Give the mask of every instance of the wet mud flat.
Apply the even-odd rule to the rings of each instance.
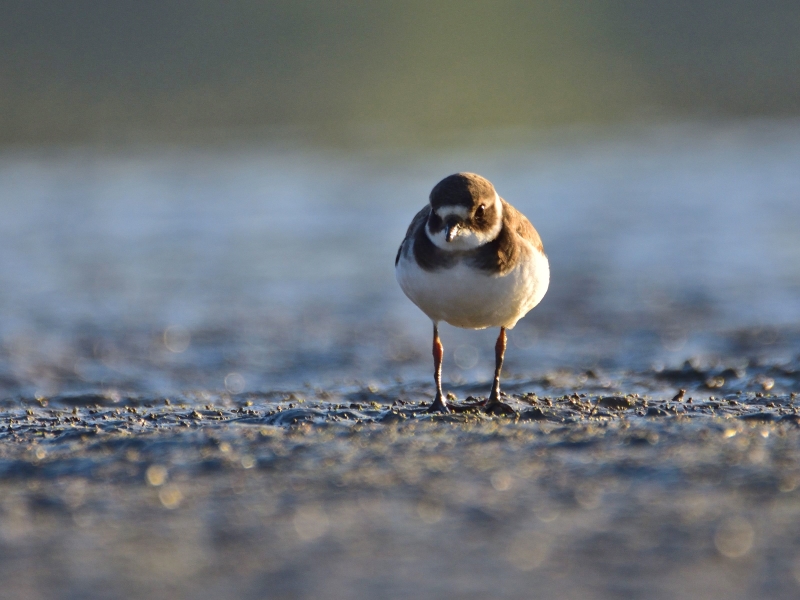
[[[675,123],[487,147],[483,138],[470,150],[378,154],[264,146],[248,148],[4,151],[0,157],[0,258],[0,415],[0,597],[19,598],[473,598],[796,598],[800,592],[798,405],[800,370],[799,240],[800,130],[796,121],[738,123]],[[535,223],[545,242],[554,277],[546,298],[511,334],[502,386],[517,415],[489,418],[475,410],[434,418],[423,414],[432,395],[429,323],[396,286],[391,265],[408,223],[442,175],[466,169],[485,174]],[[459,406],[488,393],[496,333],[443,328],[445,389]]]
[[[431,391],[428,383],[231,395],[205,392],[159,397],[81,394],[4,400],[0,413],[0,596],[12,598],[212,598],[398,598],[402,597],[503,598],[795,598],[800,592],[800,400],[790,390],[797,386],[795,364],[750,366],[738,381],[735,370],[695,368],[688,363],[679,369],[635,373],[557,372],[535,380],[510,380],[504,389],[516,415],[490,418],[476,410],[436,417],[424,413]],[[456,405],[480,394],[479,386],[452,386]]]

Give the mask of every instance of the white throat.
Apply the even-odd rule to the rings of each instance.
[[[426,222],[425,229],[428,238],[439,248],[449,251],[462,251],[477,248],[495,239],[499,234],[502,228],[503,220],[502,203],[496,193],[494,206],[497,219],[493,227],[487,231],[477,231],[464,227],[458,229],[452,241],[448,242],[446,238],[446,234],[444,229],[434,234],[430,230]],[[437,209],[436,214],[442,219],[454,214],[465,220],[469,215],[468,210],[460,206],[450,206]]]

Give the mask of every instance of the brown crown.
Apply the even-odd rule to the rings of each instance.
[[[482,202],[493,200],[496,192],[492,184],[485,178],[473,173],[457,173],[444,178],[434,186],[429,198],[430,203],[434,210],[443,206],[462,206],[471,209]]]

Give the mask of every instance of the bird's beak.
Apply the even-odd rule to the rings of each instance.
[[[445,224],[446,242],[452,242],[459,230],[461,226],[458,222],[454,221],[450,221]]]

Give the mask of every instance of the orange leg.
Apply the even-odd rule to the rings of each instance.
[[[500,376],[504,360],[504,355],[507,344],[507,339],[505,327],[501,327],[500,332],[495,345],[495,352],[496,364],[492,389],[489,400],[490,402],[499,401],[500,397]]]
[[[488,401],[485,406],[485,411],[491,414],[504,413],[508,414],[516,412],[507,404],[500,401],[500,376],[504,360],[504,355],[507,344],[506,327],[501,327],[499,335],[496,342],[495,349],[496,366],[491,393]]]
[[[446,413],[450,412],[443,399],[443,395],[441,383],[441,377],[443,354],[443,346],[439,337],[437,324],[434,324],[433,331],[433,343],[434,373],[434,377],[436,388],[436,397],[427,412],[437,412]]]

